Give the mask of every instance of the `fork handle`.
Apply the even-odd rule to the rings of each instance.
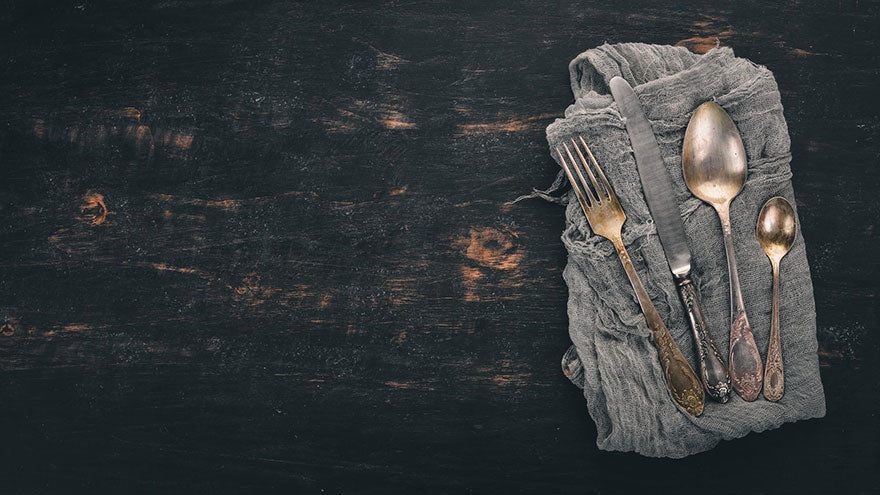
[[[702,413],[704,402],[704,390],[700,381],[674,341],[656,310],[640,280],[620,237],[612,239],[622,264],[634,289],[648,326],[653,336],[653,342],[657,350],[668,388],[674,400],[691,415],[698,416]]]

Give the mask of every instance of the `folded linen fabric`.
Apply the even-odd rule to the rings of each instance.
[[[730,318],[728,275],[720,225],[714,210],[691,194],[683,179],[681,163],[682,140],[690,117],[699,104],[712,99],[727,111],[740,130],[748,159],[748,177],[742,191],[732,204],[731,215],[743,297],[762,360],[766,359],[771,313],[771,267],[755,236],[756,219],[763,203],[772,196],[782,195],[795,205],[791,181],[790,142],[775,79],[768,69],[736,56],[730,48],[715,48],[701,56],[681,47],[629,43],[599,46],[576,57],[569,65],[574,102],[546,131],[553,159],[557,145],[577,135],[583,136],[611,182],[627,215],[622,237],[640,277],[663,320],[691,365],[697,369],[691,332],[645,200],[627,130],[607,85],[613,76],[621,76],[632,85],[653,128],[679,204],[692,257],[692,273],[712,335],[725,356],[728,347]],[[597,445],[602,450],[633,451],[648,456],[679,458],[710,449],[719,442],[778,427],[786,422],[825,416],[825,400],[818,367],[814,298],[804,243],[799,227],[795,244],[781,264],[780,317],[786,393],[779,402],[746,402],[734,393],[726,405],[707,400],[703,415],[695,418],[678,409],[670,397],[651,337],[631,287],[610,242],[592,233],[572,190],[560,198],[552,195],[565,182],[561,175],[550,189],[533,194],[566,203],[566,225],[562,238],[569,255],[564,277],[569,289],[568,312],[572,347],[563,357],[563,369],[575,385],[581,387],[598,432]]]

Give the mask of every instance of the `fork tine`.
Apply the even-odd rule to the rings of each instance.
[[[559,147],[555,148],[560,159],[560,162],[579,201],[585,213],[589,210],[590,206],[576,179],[574,177]]]
[[[604,186],[609,198],[616,199],[615,194],[610,184],[602,170],[592,154],[589,148],[581,136],[579,138],[585,149],[592,163],[595,167],[601,181]]]
[[[580,179],[582,188],[586,193],[587,196],[589,196],[591,205],[597,204],[600,200],[595,196],[594,196],[592,191],[582,173],[576,161],[571,152],[564,142],[562,144],[567,154],[571,160],[572,166]],[[596,179],[593,179],[594,184]]]
[[[579,157],[582,164],[584,168],[587,172],[589,176],[591,182],[596,193],[598,198],[601,200],[603,196],[603,192],[596,179],[593,173],[589,164],[582,153],[576,141],[572,137],[571,141],[576,152]],[[607,197],[607,193],[604,196]]]

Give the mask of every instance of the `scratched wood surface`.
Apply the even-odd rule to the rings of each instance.
[[[388,2],[384,3],[203,1],[85,2],[6,1],[0,18],[0,469],[2,493],[224,493],[553,492],[614,493],[634,490],[737,493],[746,485],[756,492],[869,491],[878,480],[878,301],[878,89],[880,18],[876,1],[637,4],[629,2]],[[792,139],[794,182],[815,285],[822,371],[829,416],[719,445],[714,451],[676,462],[598,451],[583,399],[560,373],[559,361],[568,344],[561,209],[537,200],[509,206],[505,202],[555,177],[543,130],[571,102],[566,63],[580,51],[605,42],[635,41],[681,44],[703,53],[717,41],[776,73]]]

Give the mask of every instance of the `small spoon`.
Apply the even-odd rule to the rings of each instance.
[[[794,242],[797,230],[794,211],[790,203],[784,197],[773,197],[765,203],[759,215],[756,230],[757,239],[759,243],[771,262],[773,278],[772,301],[772,315],[770,335],[764,378],[764,397],[770,401],[778,401],[784,394],[784,376],[780,342],[779,323],[779,267],[781,259],[787,254]]]
[[[720,218],[729,270],[731,313],[729,372],[733,388],[745,401],[754,401],[761,391],[762,379],[762,363],[750,327],[743,302],[739,280],[732,236],[729,211],[731,202],[741,191],[747,175],[746,155],[739,132],[731,118],[720,106],[713,102],[706,102],[698,107],[691,118],[685,134],[682,156],[683,174],[688,187],[695,196],[713,206]]]

